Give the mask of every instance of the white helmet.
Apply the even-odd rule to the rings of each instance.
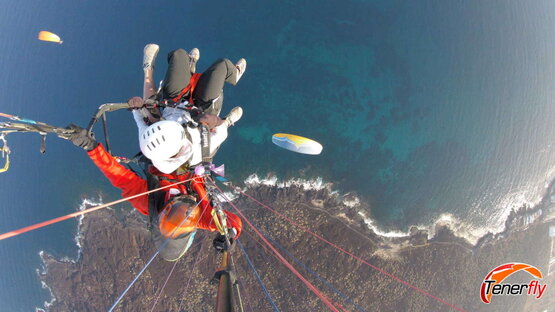
[[[139,138],[140,148],[142,153],[151,160],[153,164],[156,168],[164,173],[171,173],[187,161],[192,155],[192,144],[186,137],[185,131],[182,125],[174,121],[164,120],[153,124],[143,131]]]

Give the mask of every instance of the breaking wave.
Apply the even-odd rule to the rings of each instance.
[[[83,237],[81,229],[83,222],[84,214],[78,217],[76,236],[75,234],[74,240],[78,248],[77,255],[73,258],[69,256],[65,256],[57,260],[59,261],[69,263],[74,263],[78,262],[82,255],[82,243]],[[34,309],[37,312],[44,312],[49,311],[49,307],[56,301],[56,299],[51,289],[45,282],[41,280],[41,284],[42,288],[48,290],[50,295],[50,300],[44,301],[42,309],[38,307]],[[84,198],[80,204],[78,208],[79,211],[95,206],[103,204],[101,194],[96,198]],[[43,250],[39,251],[39,256],[41,260],[41,268],[36,270],[36,271],[39,276],[48,274],[48,268],[46,262],[49,255]]]
[[[360,208],[357,212],[369,229],[376,234],[385,238],[401,238],[410,236],[410,228],[416,227],[417,229],[428,231],[430,239],[436,235],[436,228],[447,227],[457,236],[463,238],[471,244],[475,245],[486,236],[492,235],[496,236],[503,235],[513,229],[523,229],[532,223],[546,216],[548,212],[553,211],[555,206],[555,186],[551,185],[541,199],[534,203],[525,201],[521,193],[508,194],[503,204],[504,206],[491,216],[492,221],[488,227],[480,227],[461,219],[450,213],[442,213],[428,224],[416,224],[405,230],[400,229],[388,230],[382,228],[375,219],[369,218],[369,211],[365,211],[361,204],[360,198],[352,194],[340,195],[338,191],[333,190],[333,182],[324,182],[322,178],[308,179],[295,178],[283,181],[274,176],[262,177],[252,173],[244,182],[247,188],[253,188],[257,186],[284,188],[295,186],[305,190],[327,190],[329,195],[333,197],[341,196],[343,205],[352,208]]]

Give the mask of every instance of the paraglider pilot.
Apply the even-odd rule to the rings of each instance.
[[[191,245],[197,228],[212,231],[219,231],[213,222],[211,213],[213,208],[207,198],[203,179],[190,172],[182,174],[162,174],[152,165],[146,173],[147,179],[141,178],[134,172],[120,164],[115,158],[106,151],[102,145],[88,135],[87,130],[71,124],[68,128],[75,131],[69,138],[73,144],[83,148],[94,163],[115,187],[121,189],[123,197],[127,197],[189,179],[193,179],[189,185],[180,184],[172,188],[159,191],[129,200],[132,206],[144,215],[148,214],[155,243],[158,248],[166,238],[172,236],[160,254],[165,260],[172,261],[179,259]],[[241,234],[242,223],[239,217],[232,213],[224,210],[227,218],[228,230],[231,238],[237,238]],[[215,245],[219,239],[222,244],[222,237],[217,237]],[[189,216],[186,221],[182,223],[185,216]],[[200,203],[196,204],[199,199]]]
[[[144,105],[143,99],[135,97],[128,100],[138,127],[140,148],[143,154],[152,164],[145,172],[147,178],[143,179],[117,162],[102,146],[89,136],[85,130],[74,125],[69,126],[76,132],[69,139],[76,145],[85,149],[92,160],[114,186],[121,189],[123,198],[192,178],[191,184],[182,184],[157,192],[130,200],[132,205],[143,214],[148,215],[152,226],[155,243],[160,244],[166,237],[173,236],[161,253],[165,260],[177,260],[188,248],[192,243],[195,228],[217,231],[217,227],[213,222],[211,213],[213,208],[206,196],[203,179],[199,176],[195,176],[193,169],[197,166],[210,162],[220,145],[227,137],[227,129],[241,118],[242,111],[241,107],[235,107],[224,119],[218,118],[223,102],[223,86],[225,82],[235,85],[246,70],[246,62],[243,58],[234,65],[227,59],[220,59],[201,75],[195,73],[196,62],[201,55],[197,48],[188,53],[182,49],[172,51],[168,56],[168,70],[160,91],[156,93],[153,82],[153,75],[155,59],[159,49],[156,44],[150,44],[145,47],[143,60],[144,80],[144,97],[172,104],[177,107],[165,107],[162,112],[149,110]],[[227,218],[228,232],[232,238],[240,236],[242,224],[240,219],[231,212],[225,211]],[[220,235],[213,241],[216,248],[222,250],[225,246],[225,238]],[[186,216],[189,216],[183,225],[178,226]],[[195,200],[201,202],[197,207]]]

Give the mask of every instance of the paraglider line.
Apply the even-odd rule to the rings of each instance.
[[[298,264],[300,265],[311,274],[326,285],[330,289],[337,294],[343,298],[352,305],[358,310],[362,312],[368,312],[363,309],[360,305],[356,304],[351,298],[336,288],[332,284],[322,277],[316,272],[294,256],[276,241],[269,236],[267,236],[270,241],[275,244],[278,248],[282,250]]]
[[[157,295],[155,302],[154,302],[150,311],[153,312],[169,280],[173,273],[175,268],[181,259],[181,258],[174,262],[174,263],[171,270],[166,279],[163,285]],[[194,248],[203,242],[201,241],[192,246],[190,247],[192,248]]]
[[[155,310],[154,309],[158,302],[163,291],[177,264],[181,259],[180,257],[174,264],[167,278],[158,295],[151,309],[151,312]],[[203,210],[203,211],[200,217],[196,222],[194,226],[196,229],[196,227],[198,224],[198,223],[202,218],[206,210]],[[199,243],[200,245],[202,241],[197,243],[191,248],[192,248],[198,245]],[[192,274],[192,269],[191,272],[189,275],[189,281]],[[193,269],[194,271],[194,267],[193,265]],[[188,217],[184,218],[187,219],[187,218]]]
[[[202,244],[195,258],[195,261],[191,270],[191,272],[187,281],[187,283],[183,293],[184,294],[180,301],[177,311],[181,311],[181,306],[185,297],[186,292],[187,293],[193,273],[199,261],[201,252],[203,247]]]
[[[43,125],[45,124],[36,121],[24,118],[19,117],[14,115],[4,113],[0,113],[0,116],[7,118],[11,120],[18,121],[34,125]]]
[[[245,286],[242,280],[238,279],[237,280],[238,284],[242,287],[240,288],[244,290],[246,299],[245,302],[250,311],[253,312],[253,309],[251,305],[252,299],[248,290]],[[242,270],[244,274],[241,275],[243,276],[247,273],[243,270]],[[238,273],[239,271],[236,267],[235,271]],[[240,266],[239,269],[242,269]]]
[[[340,251],[346,254],[360,262],[368,266],[393,279],[419,292],[444,304],[456,310],[462,312],[466,311],[442,299],[429,293],[424,290],[417,287],[401,279],[394,275],[383,270],[376,266],[371,264],[363,259],[327,240],[321,236],[311,231],[307,228],[303,226],[272,208],[262,203],[253,197],[244,192],[238,188],[234,188],[235,190],[244,195],[275,214],[283,218],[292,224],[298,227],[307,233],[322,241]]]
[[[255,232],[273,252],[286,267],[290,270],[310,289],[334,312],[339,312],[337,308],[333,305],[327,297],[323,294],[313,285],[307,280],[276,250],[260,232],[256,229],[239,209],[228,199],[228,202],[247,223],[252,227]],[[211,180],[213,184],[221,193],[224,198],[228,198],[219,187]]]
[[[110,307],[109,312],[112,312],[113,310],[125,295],[138,279],[144,272],[159,253],[160,253],[161,249],[165,247],[169,240],[169,236],[163,243],[153,256],[150,259],[143,268],[135,277],[133,280],[127,287],[124,291],[118,298],[114,304]]]
[[[330,289],[342,297],[346,300],[351,304],[357,308],[357,310],[364,312],[368,312],[357,304],[348,296],[344,294],[332,285],[332,284],[322,277],[316,272],[306,265],[301,261],[294,256],[286,249],[270,236],[268,234],[261,231],[272,243],[285,253],[296,263],[300,265],[311,274],[326,285]]]
[[[279,310],[264,284],[255,267],[254,266],[239,239],[237,242],[248,263],[254,274],[264,293],[270,302],[275,311],[279,312],[281,310]]]
[[[154,311],[155,308],[168,282],[173,273],[174,270],[177,265],[180,259],[178,259],[178,261],[175,261],[163,285],[157,295],[156,299],[153,304],[150,311]]]
[[[177,185],[185,183],[191,181],[193,178],[186,180],[152,190],[124,198],[108,203],[76,212],[63,216],[22,228],[5,233],[0,235],[0,240],[3,240],[15,236],[47,226],[56,223],[82,215],[108,207],[112,205],[118,204],[122,202],[142,196]]]
[[[239,302],[238,302],[240,309],[241,312],[245,312],[242,297],[240,291],[239,279],[235,275],[235,281],[234,283],[236,294],[238,298]],[[233,256],[233,254],[230,254],[230,258],[231,262],[234,272],[238,272]]]
[[[114,303],[108,311],[108,312],[112,312],[117,305],[134,284],[140,277],[149,266],[156,257],[171,239],[173,235],[177,230],[189,217],[199,205],[207,196],[207,193],[191,210],[187,216],[182,220],[168,236],[150,259],[145,265],[141,271],[137,274],[133,280],[127,287]]]
[[[279,258],[262,242],[258,239],[249,233],[249,231],[244,231],[245,234],[260,247],[259,250],[262,249],[266,252],[264,253],[260,251],[259,252],[258,254],[262,256],[263,260],[260,260],[263,262],[269,264],[267,265],[271,265],[273,264],[269,262],[271,258],[266,256],[266,253],[274,258],[279,261]],[[291,282],[290,278],[289,280],[288,278],[287,282]]]
[[[260,246],[268,253],[272,255],[275,258],[279,260],[279,258],[268,249],[268,247],[254,237],[247,231],[244,232],[254,241]],[[342,311],[347,312],[347,311],[343,306],[336,302],[332,301],[333,303],[339,307]],[[295,261],[295,258],[282,247],[279,246],[279,243],[277,247],[283,250]],[[260,231],[263,235],[271,241],[271,242],[276,243],[274,240],[272,240],[270,236],[269,236],[265,233],[261,231]],[[304,265],[304,269],[311,270],[305,266]],[[256,226],[254,223],[252,224]]]

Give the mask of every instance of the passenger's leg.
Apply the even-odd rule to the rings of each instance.
[[[144,49],[143,60],[144,81],[143,86],[143,99],[145,100],[156,94],[157,91],[154,82],[154,71],[156,59],[159,50],[159,46],[155,44],[147,44]],[[149,110],[146,108],[142,108],[136,113],[139,113],[142,120],[147,117],[149,123],[153,123],[159,120],[160,112],[156,109]],[[139,116],[136,116],[136,122],[138,120]],[[134,117],[136,114],[134,111]]]
[[[168,54],[168,68],[162,86],[162,90],[164,99],[169,99],[178,96],[183,89],[188,85],[191,77],[190,62],[189,54],[184,49],[178,49]]]
[[[223,86],[225,81],[235,86],[237,79],[237,69],[233,63],[227,59],[220,59],[210,66],[202,75],[199,80],[194,92],[193,97],[196,106],[202,109],[207,113],[219,115],[222,107],[223,99]]]
[[[159,50],[159,46],[155,44],[147,44],[144,49],[143,61],[144,81],[143,95],[143,99],[147,99],[154,95],[157,91],[155,87],[153,74],[155,65],[156,58]]]

